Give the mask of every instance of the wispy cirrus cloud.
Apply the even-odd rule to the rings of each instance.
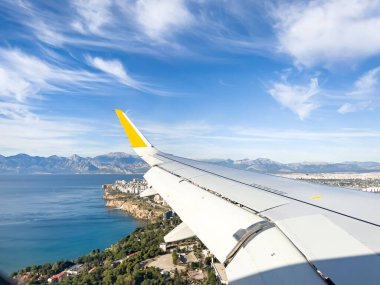
[[[37,120],[39,117],[30,110],[31,109],[30,105],[25,104],[18,102],[6,102],[0,101],[0,118],[3,119],[5,118],[13,120],[19,120],[24,121]],[[11,128],[11,124],[9,124],[9,129]]]
[[[0,49],[0,61],[2,65],[0,69],[0,99],[3,103],[2,107],[3,111],[3,116],[7,115],[11,116],[12,110],[17,117],[21,114],[30,114],[26,111],[30,103],[30,99],[41,99],[44,94],[51,91],[70,92],[74,87],[87,88],[85,83],[104,82],[102,78],[83,70],[79,70],[61,67],[55,64],[50,63],[37,57],[25,53],[18,49]]]
[[[143,85],[142,83],[134,79],[129,75],[120,61],[115,59],[110,60],[106,60],[99,57],[95,57],[87,56],[86,58],[88,63],[92,66],[112,76],[121,82],[121,83],[138,90],[142,89]]]
[[[327,1],[321,0],[315,1],[297,1],[289,3],[287,2],[282,3],[273,10],[273,16],[276,22],[275,28],[278,36],[280,50],[292,56],[298,64],[309,67],[321,64],[325,66],[330,66],[336,63],[353,64],[358,61],[377,54],[380,52],[380,35],[378,32],[380,29],[380,2],[368,0],[331,0]]]
[[[112,0],[75,0],[71,2],[78,15],[76,19],[72,21],[71,26],[77,31],[84,34],[89,33],[98,34],[102,35],[103,33],[102,28],[113,21],[112,14],[110,10],[112,4]]]
[[[116,79],[122,84],[135,89],[145,92],[162,92],[154,90],[129,76],[119,61],[115,60],[107,61],[100,58],[93,57],[88,57],[89,62],[95,67],[104,72],[111,75],[111,78],[106,78],[96,73],[81,69],[69,67],[68,63],[59,63],[55,58],[49,62],[49,57],[45,56],[44,60],[34,55],[28,54],[18,49],[8,49],[0,48],[0,61],[2,64],[0,68],[0,118],[3,122],[7,121],[8,130],[14,134],[12,139],[15,140],[14,136],[18,136],[23,139],[27,134],[12,129],[12,127],[21,126],[25,126],[25,122],[40,122],[37,124],[31,124],[31,128],[37,128],[41,126],[48,126],[51,120],[56,121],[59,119],[52,117],[46,118],[41,122],[40,110],[41,108],[39,103],[49,97],[51,93],[62,93],[73,94],[91,91],[91,94],[97,94],[97,87],[101,88]],[[49,132],[50,128],[45,128],[46,133],[45,136],[49,139]],[[163,91],[161,95],[165,95]]]
[[[170,94],[154,88],[132,77],[125,69],[119,60],[106,60],[99,57],[86,56],[88,64],[101,71],[110,75],[110,78],[106,78],[97,73],[79,68],[70,67],[67,62],[63,63],[59,62],[55,59],[49,61],[45,55],[44,60],[34,55],[27,54],[19,49],[10,49],[0,48],[0,62],[3,64],[0,68],[0,97],[3,101],[24,103],[30,99],[42,99],[45,94],[49,92],[63,92],[68,93],[80,90],[93,90],[96,86],[100,87],[109,84],[112,80],[116,80],[125,86],[145,92],[157,95],[165,95]]]
[[[306,118],[310,115],[312,111],[320,106],[314,100],[316,95],[320,93],[320,89],[318,85],[318,78],[311,78],[309,85],[292,84],[284,80],[281,82],[275,82],[271,84],[267,91],[274,99],[284,107],[289,109],[295,113],[302,120]]]
[[[163,41],[172,35],[172,34],[181,30],[189,28],[195,21],[192,14],[188,9],[184,0],[162,0],[158,1],[154,0],[138,0],[135,4],[135,17],[140,29],[150,38],[154,40]]]
[[[31,96],[29,95],[35,93],[30,83],[25,80],[25,79],[2,68],[0,68],[0,97],[6,98],[13,99],[20,102],[24,101],[26,97]]]
[[[124,2],[112,0],[69,0],[64,9],[56,2],[51,2],[47,5],[50,9],[38,2],[33,2],[24,0],[14,1],[5,0],[6,5],[2,7],[9,20],[25,26],[31,33],[22,35],[28,38],[34,37],[44,44],[60,47],[65,46],[76,46],[80,44],[83,48],[88,47],[98,50],[106,48],[156,56],[199,56],[209,48],[225,52],[254,53],[264,53],[268,55],[268,48],[273,45],[273,35],[269,41],[255,24],[258,19],[257,15],[253,17],[250,11],[259,10],[266,15],[265,5],[252,3],[219,2],[172,0],[133,0]],[[186,37],[192,38],[190,42]]]
[[[380,79],[380,67],[377,67],[368,71],[358,78],[355,82],[353,90],[347,93],[345,97],[345,102],[337,111],[342,114],[361,111],[365,110],[369,110],[377,106],[379,101]]]
[[[160,96],[168,96],[172,94],[170,93],[151,86],[147,84],[132,77],[127,71],[119,60],[115,59],[108,60],[98,57],[86,56],[87,63],[93,67],[111,76],[117,80],[124,85],[137,90],[147,93]]]

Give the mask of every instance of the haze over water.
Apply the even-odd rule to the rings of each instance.
[[[29,265],[46,263],[62,259],[71,259],[83,255],[96,248],[103,249],[130,233],[141,223],[119,210],[105,208],[105,202],[102,198],[103,193],[102,184],[111,183],[118,179],[130,180],[134,178],[141,178],[143,175],[99,175],[0,175],[0,271],[8,274]]]

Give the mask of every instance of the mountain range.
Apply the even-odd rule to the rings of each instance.
[[[73,155],[69,157],[62,157],[54,155],[48,157],[32,156],[25,154],[20,154],[12,156],[4,156],[0,155],[0,174],[72,174],[76,173],[80,174],[89,173],[145,173],[148,169],[148,165],[137,156],[127,154],[120,152],[91,157],[82,157],[77,155]],[[255,160],[245,159],[241,160],[221,159],[212,159],[204,161],[220,165],[245,170],[266,173],[292,173],[296,172],[305,173],[323,173],[346,172],[380,172],[380,163],[376,162],[359,162],[353,161],[336,163],[314,162],[292,163],[282,163],[264,158],[253,159]]]
[[[148,165],[141,159],[137,156],[130,155],[125,153],[109,153],[109,154],[92,157],[82,157],[77,155],[73,155],[69,157],[62,157],[54,155],[48,157],[32,156],[25,154],[20,154],[6,157],[0,155],[0,174],[69,174],[102,173],[143,173],[148,169]]]

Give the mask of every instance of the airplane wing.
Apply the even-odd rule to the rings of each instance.
[[[380,194],[308,183],[280,177],[233,169],[162,153],[150,144],[121,110],[115,110],[135,152],[152,167],[144,176],[151,187],[142,196],[158,193],[173,209],[184,222],[165,237],[166,242],[175,241],[196,236],[204,243],[220,262],[225,265],[229,284],[286,285],[295,285],[334,284],[338,285],[380,284]]]

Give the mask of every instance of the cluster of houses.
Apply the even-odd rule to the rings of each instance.
[[[49,284],[56,283],[61,281],[68,276],[74,275],[78,275],[84,268],[83,264],[77,264],[57,274],[52,276],[53,277],[48,278],[48,282]]]
[[[114,191],[118,191],[124,193],[133,194],[138,195],[149,187],[147,181],[144,179],[134,179],[128,182],[124,180],[117,180],[112,184],[107,184],[103,185],[103,189],[106,191],[112,190]],[[159,204],[164,206],[168,206],[166,202],[163,200],[161,196],[157,194],[158,195],[154,195],[153,200],[154,203]]]
[[[121,180],[117,180],[112,184],[104,184],[103,186],[103,190],[107,192],[112,191],[117,191],[123,193],[139,195],[141,193],[145,190],[149,188],[149,186],[146,180],[144,179],[134,179],[130,181]],[[157,194],[153,196],[153,198],[152,202],[163,205],[164,206],[168,206],[166,202],[163,200],[161,196]]]
[[[114,184],[111,185],[111,189],[117,191],[123,192],[124,193],[139,194],[143,191],[148,188],[148,183],[143,179],[134,179],[128,182],[124,180],[116,180]]]
[[[194,248],[197,244],[193,242],[171,243],[166,243],[164,242],[159,245],[159,247],[166,255],[175,253],[178,258],[178,265],[181,266],[194,262],[200,262],[199,258],[194,254]],[[201,251],[201,255],[204,259],[211,256],[211,265],[213,269],[217,279],[221,284],[228,284],[228,282],[225,268],[223,264],[216,261],[208,248]],[[159,258],[147,266],[152,266],[157,268],[161,270],[161,274],[168,277],[173,270],[173,268],[170,270],[163,265],[164,259],[162,255],[161,257],[163,260],[160,265],[160,258]],[[202,268],[197,268],[188,272],[189,277],[194,280],[202,280],[206,277]],[[180,252],[176,251],[180,250]]]
[[[85,269],[83,268],[85,268],[83,264],[77,264],[59,273],[48,278],[48,283],[51,284],[56,283],[61,281],[68,276],[77,275]],[[112,266],[115,267],[122,263],[129,258],[138,254],[141,251],[138,251],[130,254],[124,258],[122,259],[116,260],[111,263]],[[96,266],[88,271],[88,273],[92,273],[96,270]]]
[[[380,187],[369,187],[367,188],[363,188],[362,191],[369,192],[377,192],[375,193],[380,192]]]
[[[153,201],[157,204],[163,205],[164,206],[168,206],[168,204],[164,201],[166,200],[163,200],[161,196],[157,194],[157,196],[156,194],[153,198]]]

